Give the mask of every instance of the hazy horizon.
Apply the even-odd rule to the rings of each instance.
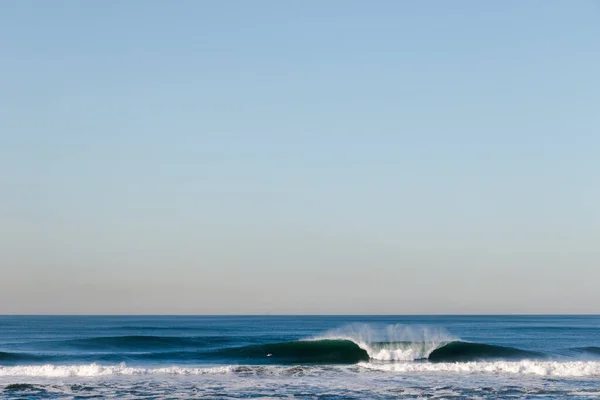
[[[260,0],[255,2],[78,2],[4,1],[0,10],[0,314],[180,314],[342,314],[346,315],[595,314],[600,313],[600,116],[600,6],[595,1],[417,2],[374,1],[281,2]]]
[[[132,317],[136,318],[169,317],[196,317],[203,318],[220,317],[233,318],[258,317],[262,318],[267,317],[271,317],[275,318],[282,317],[371,317],[459,317],[526,317],[599,317],[600,313],[565,313],[561,314],[543,313],[533,313],[529,314],[519,313],[490,313],[486,314],[474,313],[452,314],[454,313],[429,313],[383,314],[373,313],[363,314],[341,313],[335,314],[319,313],[304,314],[300,313],[272,314],[248,313],[240,314],[231,313],[221,314],[195,314],[191,313],[185,314],[170,313],[166,314],[139,313],[135,314],[126,314],[128,313],[114,314],[92,313],[91,314],[77,313],[24,313],[20,314],[14,313],[5,313],[0,315],[3,317],[105,317]]]

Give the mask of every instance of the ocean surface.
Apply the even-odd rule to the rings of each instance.
[[[0,399],[177,398],[223,399],[228,398],[375,399],[497,399],[600,399],[600,316],[126,316],[0,316]]]

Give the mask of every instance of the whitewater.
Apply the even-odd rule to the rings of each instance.
[[[535,361],[525,360],[512,362],[508,361],[453,363],[422,363],[402,362],[389,364],[367,363],[359,363],[355,366],[331,368],[314,366],[291,367],[277,366],[240,366],[234,365],[203,368],[175,367],[151,368],[129,367],[124,363],[117,365],[100,365],[96,364],[82,365],[52,365],[0,367],[0,377],[15,376],[47,377],[52,378],[83,377],[154,375],[236,375],[301,375],[320,374],[327,371],[350,372],[356,373],[367,372],[426,373],[430,372],[458,374],[463,373],[495,374],[499,373],[563,377],[600,377],[600,361]]]
[[[325,340],[339,340],[352,342],[362,349],[366,351],[370,359],[384,361],[411,361],[425,359],[435,350],[458,339],[442,328],[416,325],[406,325],[396,324],[377,329],[367,324],[354,324],[329,331],[322,335],[309,339],[314,341]]]

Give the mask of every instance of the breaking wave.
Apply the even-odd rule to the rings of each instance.
[[[315,340],[296,341],[227,349],[220,354],[242,359],[247,362],[298,364],[306,363],[313,364],[327,363],[334,364],[351,364],[370,360],[387,361],[408,361],[427,360],[433,362],[461,362],[483,360],[500,360],[537,359],[544,358],[543,354],[519,349],[485,344],[454,341],[447,343],[417,342],[392,342],[358,343],[348,339],[321,339]]]
[[[352,342],[357,346],[365,351],[370,359],[384,361],[411,361],[425,359],[436,349],[457,339],[443,329],[414,325],[399,325],[377,326],[361,324],[354,324],[330,331],[321,336],[311,339],[315,341],[327,339],[343,340]]]

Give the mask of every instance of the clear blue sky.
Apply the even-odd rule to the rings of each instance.
[[[538,313],[600,312],[600,5],[597,1],[56,1],[1,1],[0,7],[0,313]]]

